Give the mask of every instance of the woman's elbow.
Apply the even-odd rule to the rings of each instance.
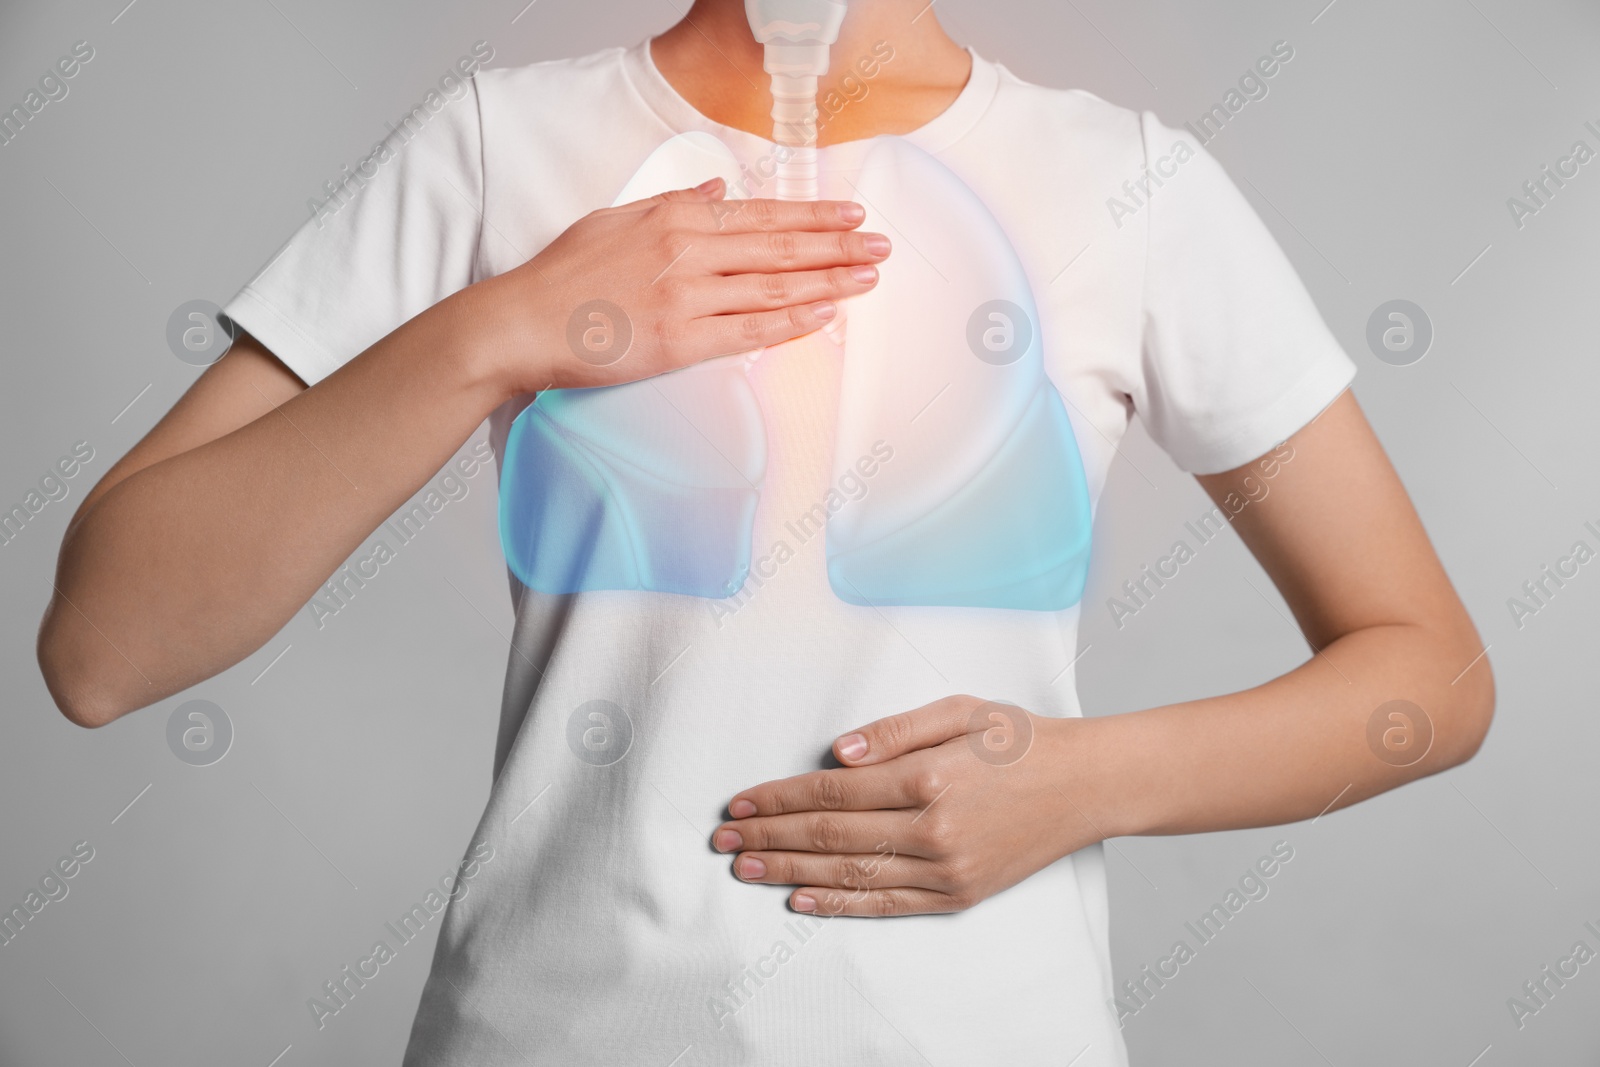
[[[1495,711],[1496,692],[1492,669],[1485,650],[1469,653],[1478,657],[1448,685],[1450,713],[1450,735],[1446,752],[1452,766],[1467,762],[1479,752],[1489,733]]]
[[[68,721],[85,728],[98,728],[111,722],[149,701],[137,704],[117,681],[129,665],[124,662],[110,663],[66,623],[52,605],[41,626],[36,649],[37,660],[47,688],[57,707]],[[102,637],[98,644],[107,644]]]

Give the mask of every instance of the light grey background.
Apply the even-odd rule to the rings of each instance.
[[[459,860],[485,800],[510,622],[488,473],[321,630],[305,613],[235,671],[94,733],[57,716],[34,665],[33,642],[61,532],[80,495],[197,377],[165,347],[167,315],[187,299],[226,300],[307,217],[306,200],[360,156],[478,39],[492,43],[498,66],[582,53],[666,28],[678,15],[669,0],[537,0],[418,2],[99,0],[8,4],[0,12],[0,102],[9,108],[74,41],[89,39],[97,56],[0,157],[0,507],[9,509],[79,439],[96,458],[1,554],[0,907],[7,910],[80,839],[96,856],[0,956],[0,1065],[397,1063],[426,971],[438,922],[319,1033],[305,1003]],[[1125,1026],[1135,1064],[1594,1064],[1600,1056],[1600,962],[1588,966],[1519,1032],[1505,1002],[1600,923],[1595,706],[1600,563],[1590,564],[1519,630],[1506,601],[1600,522],[1593,425],[1600,374],[1593,315],[1600,162],[1592,163],[1519,231],[1505,201],[1600,122],[1600,11],[1576,0],[1136,0],[943,0],[936,10],[955,36],[1034,82],[1083,88],[1177,124],[1197,117],[1280,39],[1297,55],[1211,146],[1282,243],[1360,369],[1356,391],[1392,454],[1488,644],[1499,682],[1499,716],[1485,750],[1467,767],[1321,819],[1275,830],[1115,842],[1108,851],[1118,978],[1154,961],[1278,839],[1296,849],[1265,900],[1251,904]],[[1307,653],[1275,593],[1232,534],[1208,547],[1119,631],[1104,602],[1207,507],[1201,492],[1136,429],[1103,501],[1078,674],[1085,707],[1102,714],[1245,687],[1296,665]],[[180,763],[165,743],[170,710],[197,696],[225,707],[237,733],[226,759],[203,769]],[[1421,304],[1437,330],[1431,353],[1411,367],[1385,366],[1365,346],[1368,315],[1395,297]]]

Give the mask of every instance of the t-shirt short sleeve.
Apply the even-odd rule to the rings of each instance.
[[[311,216],[270,264],[223,309],[225,315],[254,336],[309,385],[316,383],[402,324],[472,282],[482,215],[482,152],[476,82],[468,78],[457,97],[433,92],[379,143],[309,205]]]
[[[1349,386],[1356,368],[1331,333],[1283,251],[1219,163],[1195,143],[1191,134],[1166,127],[1148,112],[1141,117],[1146,163],[1163,183],[1152,188],[1147,205],[1149,246],[1145,284],[1142,394],[1133,397],[1151,435],[1182,468],[1198,475],[1236,468],[1264,454],[1310,422]]]

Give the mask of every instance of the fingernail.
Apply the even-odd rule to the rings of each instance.
[[[762,877],[766,874],[766,865],[760,860],[751,856],[745,856],[736,861],[736,868],[741,877],[747,879],[754,879]]]
[[[814,898],[807,894],[801,893],[794,896],[792,904],[794,910],[804,913],[811,913],[816,911],[816,902]]]
[[[871,283],[877,279],[878,275],[877,269],[869,265],[858,265],[851,268],[850,272],[853,278],[858,282],[864,284]]]
[[[864,220],[866,216],[865,208],[861,205],[853,202],[847,202],[840,205],[839,212],[841,218],[845,221],[851,223],[858,223]]]
[[[857,760],[866,754],[868,747],[867,739],[859,733],[854,733],[841,738],[838,745],[838,750],[842,758],[851,761]]]
[[[714,190],[717,186],[721,179],[715,177],[702,183],[695,188],[695,192],[708,193]]]
[[[869,234],[864,236],[864,246],[869,254],[878,257],[887,256],[891,250],[891,243],[885,235],[879,234]]]
[[[714,844],[718,851],[726,853],[736,851],[743,845],[742,836],[735,830],[721,830],[715,835]]]
[[[836,306],[830,302],[824,302],[816,305],[813,310],[816,317],[824,321],[828,321],[835,317],[837,310]]]
[[[754,803],[746,799],[738,799],[731,803],[729,809],[731,816],[738,819],[753,817],[757,811]]]

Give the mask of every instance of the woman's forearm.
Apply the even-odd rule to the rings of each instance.
[[[1493,708],[1493,684],[1486,659],[1480,659],[1475,634],[1409,624],[1366,628],[1339,638],[1292,672],[1243,692],[1083,722],[1093,739],[1080,760],[1077,784],[1063,788],[1106,835],[1191,833],[1288,823],[1342,807],[1470,759],[1483,739]]]
[[[47,681],[62,710],[79,724],[96,726],[186,688],[244,659],[280,629],[364,538],[439,469],[504,397],[476,336],[470,289],[437,305],[387,336],[329,377],[229,433],[154,463],[115,483],[75,519],[63,544],[54,595],[40,634],[40,657]]]

